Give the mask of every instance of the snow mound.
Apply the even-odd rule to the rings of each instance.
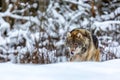
[[[1,75],[0,79],[3,80],[120,80],[120,68],[119,70],[120,66],[120,59],[115,59],[117,60],[112,60],[104,62],[67,62],[54,64],[40,65],[36,64],[38,65],[29,64],[25,65],[18,64],[6,63],[1,63],[0,66],[0,77]]]

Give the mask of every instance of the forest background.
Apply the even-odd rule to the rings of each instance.
[[[65,45],[66,33],[71,30],[75,28],[84,28],[89,30],[98,37],[99,41],[99,46],[101,54],[100,56],[101,60],[102,61],[103,61],[120,58],[120,0],[1,0],[0,3],[0,62],[5,62],[10,61],[13,63],[27,63],[44,64],[68,61],[70,56],[69,52],[66,46]]]

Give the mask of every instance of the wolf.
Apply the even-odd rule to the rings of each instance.
[[[74,29],[71,31],[67,33],[66,41],[66,45],[69,49],[71,57],[70,56],[70,61],[73,61],[71,62],[76,61],[100,61],[100,52],[98,46],[98,40],[96,36],[94,35],[92,35],[92,33],[86,29],[81,29],[77,28],[75,29]]]

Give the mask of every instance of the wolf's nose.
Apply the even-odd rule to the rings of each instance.
[[[73,48],[71,48],[71,51],[75,51],[75,49]]]

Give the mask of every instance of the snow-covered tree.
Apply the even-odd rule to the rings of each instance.
[[[120,57],[120,51],[119,53],[120,45],[119,47],[120,41],[119,42],[120,36],[119,34],[120,30],[120,16],[119,18],[120,12],[120,5],[119,7],[120,1],[118,0],[110,0],[112,1],[106,0],[28,0],[2,0],[0,3],[0,56],[0,62],[9,61],[16,63],[52,63],[69,60],[69,53],[64,43],[65,42],[66,34],[69,31],[75,28],[85,28],[89,30],[94,34],[98,36],[99,41],[99,45],[101,52],[101,59],[102,61]]]

